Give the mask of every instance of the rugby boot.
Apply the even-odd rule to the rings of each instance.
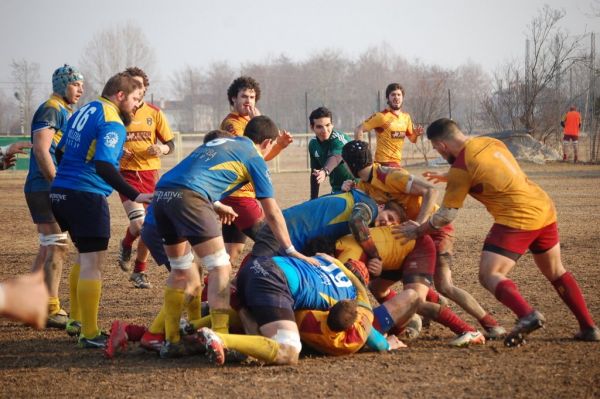
[[[504,344],[508,347],[517,347],[525,344],[525,337],[532,332],[536,330],[544,327],[546,321],[544,316],[538,311],[534,310],[532,313],[519,319],[511,332],[505,337]]]
[[[594,326],[593,327],[582,330],[577,333],[574,337],[575,340],[591,342],[596,342],[600,341],[600,330],[598,327]]]

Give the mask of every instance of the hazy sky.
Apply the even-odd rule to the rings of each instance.
[[[192,0],[100,1],[0,0],[0,89],[12,90],[9,63],[14,59],[25,59],[39,63],[42,80],[49,80],[53,69],[66,62],[77,66],[83,50],[96,32],[132,20],[142,28],[155,51],[161,79],[167,80],[173,71],[186,65],[204,66],[214,61],[228,60],[234,68],[247,61],[258,61],[283,53],[295,60],[303,60],[313,52],[327,48],[339,49],[347,56],[354,57],[369,47],[385,41],[398,53],[407,58],[448,67],[455,67],[470,60],[491,71],[500,64],[523,56],[526,27],[544,3],[568,11],[560,25],[573,34],[600,30],[600,18],[591,18],[590,12],[592,0],[418,0],[409,2],[398,0],[301,0],[297,1],[257,0],[249,1],[227,0],[216,1]]]

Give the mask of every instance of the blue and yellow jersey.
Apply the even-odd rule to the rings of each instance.
[[[78,110],[69,120],[66,131],[58,145],[65,150],[52,187],[57,187],[100,194],[107,196],[111,194],[113,190],[111,186],[96,173],[95,161],[102,161],[110,163],[118,170],[119,162],[123,152],[123,145],[126,139],[126,129],[121,119],[118,107],[107,99],[101,97]]]
[[[156,189],[187,189],[197,192],[212,202],[222,199],[249,182],[254,186],[257,199],[266,198],[272,198],[274,194],[269,172],[265,161],[251,140],[246,137],[216,139],[200,146],[171,170],[164,174],[157,184]]]
[[[292,243],[296,248],[301,249],[312,239],[323,236],[335,239],[350,233],[349,222],[354,205],[360,202],[367,204],[371,210],[372,218],[369,224],[374,221],[378,213],[377,205],[374,200],[359,190],[351,190],[351,192],[326,195],[297,205],[284,210],[283,213]]]
[[[392,234],[392,226],[375,227],[370,229],[371,236],[376,247],[382,262],[383,270],[399,270],[402,266],[406,258],[413,250],[415,246],[414,239],[402,245]],[[336,241],[336,257],[340,262],[344,263],[351,259],[360,260],[366,263],[368,259],[362,248],[352,235],[347,235]]]
[[[33,142],[35,134],[43,129],[51,129],[55,131],[49,151],[55,166],[57,165],[55,154],[56,147],[60,140],[67,125],[67,122],[72,112],[72,110],[62,97],[52,94],[48,100],[41,104],[35,113],[32,122],[32,126],[31,141]],[[43,176],[39,168],[34,152],[30,152],[29,172],[27,176],[24,188],[24,192],[50,191],[50,183]]]
[[[243,136],[245,128],[250,120],[249,117],[240,115],[236,112],[232,112],[227,115],[223,121],[221,122],[220,129],[228,132],[237,136]],[[238,190],[231,194],[232,197],[240,197],[255,198],[255,193],[253,188],[251,184],[246,184]]]
[[[357,296],[357,291],[352,282],[342,269],[343,265],[336,260],[335,263],[331,263],[319,257],[314,257],[320,262],[319,266],[314,266],[305,261],[291,257],[278,257],[273,257],[274,263],[283,271],[286,277],[292,298],[294,299],[294,310],[303,309],[326,310],[332,306],[338,301],[344,299],[355,299]]]

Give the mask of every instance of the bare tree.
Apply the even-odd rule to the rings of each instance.
[[[14,131],[20,131],[19,110],[15,103],[15,99],[11,96],[9,97],[3,92],[5,91],[0,91],[0,134],[8,134]]]
[[[171,83],[174,96],[177,98],[180,105],[177,107],[182,112],[176,116],[174,121],[180,130],[185,131],[196,131],[197,121],[196,109],[202,104],[202,94],[204,90],[205,82],[205,76],[201,68],[197,67],[193,67],[188,65],[179,70],[174,72],[171,78]]]
[[[80,60],[80,67],[85,77],[87,86],[86,97],[95,97],[110,77],[130,66],[139,66],[151,77],[155,67],[155,54],[141,28],[134,23],[128,22],[96,33],[86,47]]]
[[[18,61],[13,60],[11,64],[11,75],[15,82],[15,92],[14,94],[20,105],[21,119],[21,125],[24,128],[22,133],[26,134],[30,132],[34,106],[33,100],[35,89],[34,83],[40,79],[39,70],[39,65],[40,64],[23,59]]]

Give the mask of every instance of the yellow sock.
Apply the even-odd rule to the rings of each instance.
[[[246,355],[251,356],[267,363],[273,363],[277,357],[278,349],[278,344],[275,340],[261,336],[253,335],[224,334],[218,333],[226,348],[235,350]]]
[[[79,304],[77,290],[79,280],[80,268],[79,264],[75,263],[72,267],[69,276],[70,302],[70,319],[81,321],[81,313],[79,308]]]
[[[201,328],[206,327],[210,328],[211,326],[211,316],[209,315],[197,319],[191,320],[190,319],[190,324],[197,330]]]
[[[229,309],[210,309],[211,325],[211,329],[216,332],[225,334],[228,333],[229,327]]]
[[[149,332],[153,334],[164,334],[165,332],[165,308],[163,304],[159,313],[155,318],[152,323],[149,329]]]
[[[192,320],[201,318],[201,300],[200,296],[193,296],[195,297],[191,297],[191,299],[186,305],[187,315],[189,320]]]
[[[53,315],[59,312],[61,308],[60,307],[60,301],[58,297],[49,297],[48,302],[48,313],[49,315]]]
[[[77,291],[81,315],[82,331],[83,336],[89,339],[96,337],[100,332],[97,323],[102,284],[101,280],[89,280],[79,279]]]
[[[179,325],[184,303],[184,289],[177,289],[166,287],[165,292],[164,306],[165,310],[165,339],[172,343],[178,343],[180,339]]]

